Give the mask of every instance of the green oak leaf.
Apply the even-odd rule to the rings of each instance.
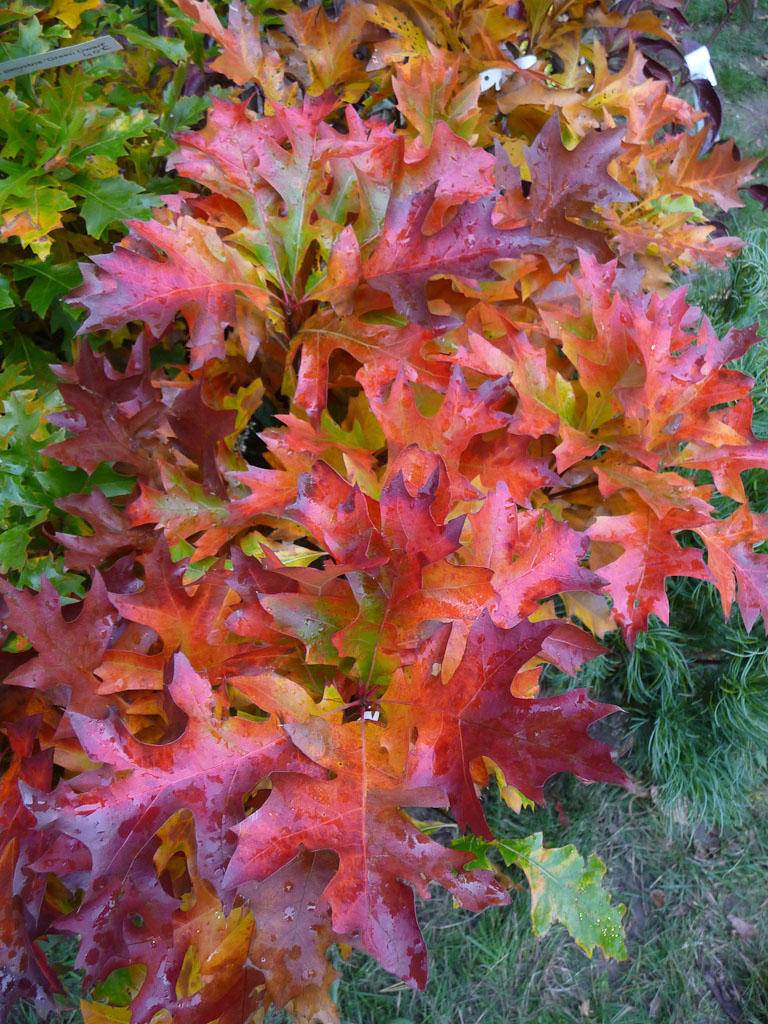
[[[73,194],[83,197],[80,212],[85,222],[88,233],[95,238],[101,238],[106,229],[113,223],[121,223],[129,218],[145,219],[149,216],[151,209],[162,202],[160,196],[148,194],[139,184],[121,177],[101,179],[91,178],[84,174],[80,174],[69,180],[68,185]]]
[[[544,848],[542,832],[517,840],[497,840],[496,845],[506,865],[520,867],[527,877],[531,892],[531,915],[534,934],[544,936],[555,921],[562,922],[578,946],[590,957],[597,946],[606,956],[621,960],[627,958],[622,921],[626,908],[620,904],[613,907],[610,895],[601,885],[607,866],[592,852],[585,861],[573,844],[558,848]]]
[[[21,261],[13,267],[13,276],[16,281],[27,280],[31,282],[24,296],[26,301],[38,316],[45,317],[53,301],[68,293],[81,283],[82,276],[75,262],[56,263],[49,259]]]
[[[543,847],[543,834],[539,832],[520,839],[502,839],[490,841],[471,835],[461,837],[452,843],[453,847],[471,853],[474,859],[465,866],[493,871],[494,865],[489,856],[495,848],[507,867],[518,866],[525,874],[530,885],[532,930],[536,936],[544,936],[555,921],[563,924],[579,947],[591,958],[596,947],[607,957],[622,960],[627,958],[622,921],[626,908],[623,904],[612,905],[610,894],[603,888],[602,881],[606,871],[605,863],[593,852],[584,860],[573,844],[558,848]]]
[[[15,304],[10,288],[10,283],[6,277],[0,274],[0,310],[13,308]]]

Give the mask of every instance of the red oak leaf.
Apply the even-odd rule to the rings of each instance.
[[[588,538],[562,522],[557,522],[548,511],[517,511],[503,482],[499,482],[480,510],[471,517],[473,540],[466,557],[476,559],[493,571],[492,586],[498,596],[491,606],[492,617],[498,625],[508,627],[536,610],[539,601],[570,591],[602,592],[603,584],[599,577],[581,564],[587,554]]]
[[[583,689],[548,698],[523,699],[511,696],[510,685],[520,669],[541,652],[544,645],[564,624],[558,621],[520,622],[511,629],[497,628],[484,611],[471,628],[461,662],[447,683],[440,676],[442,654],[439,634],[428,653],[418,661],[408,679],[404,674],[385,696],[385,706],[418,730],[418,739],[410,759],[410,779],[424,783],[428,778],[443,790],[461,827],[469,827],[478,835],[490,836],[471,772],[472,761],[487,757],[500,768],[507,784],[515,787],[532,800],[543,801],[543,785],[554,773],[568,771],[584,781],[627,782],[624,772],[612,761],[609,746],[588,736],[588,726],[619,709],[592,701]],[[595,648],[587,636],[580,662],[594,656]]]
[[[125,375],[115,372],[106,357],[93,353],[87,344],[82,345],[74,367],[59,371],[61,393],[70,410],[52,415],[51,421],[71,432],[75,436],[49,446],[44,452],[62,462],[93,472],[102,462],[109,462],[151,480],[155,473],[153,453],[162,444],[166,430],[166,410],[151,383],[146,341],[139,340],[135,345]]]
[[[332,931],[330,906],[324,894],[337,868],[337,860],[332,853],[302,851],[297,857],[263,881],[244,883],[237,892],[248,899],[254,918],[254,930],[249,957],[264,976],[270,1001],[280,1008],[290,1003],[297,1016],[304,1012],[310,1018],[322,1008],[329,1017],[333,1014],[327,990],[337,975],[327,957],[330,945],[341,939]]]
[[[211,492],[219,496],[225,493],[225,482],[217,461],[218,444],[234,431],[237,417],[235,410],[214,408],[205,400],[202,380],[198,380],[176,398],[169,412],[169,423],[175,435],[175,444],[200,470],[204,486]]]
[[[222,52],[210,65],[211,70],[220,73],[239,85],[257,81],[271,98],[288,98],[288,89],[283,80],[284,75],[282,64],[277,53],[270,48],[265,49],[260,38],[259,25],[246,6],[238,0],[231,0],[228,15],[228,24],[225,29],[208,0],[177,0],[179,9],[193,20],[195,30],[211,37],[220,45]]]
[[[460,368],[454,367],[449,383],[438,410],[432,416],[423,415],[417,406],[415,389],[402,372],[380,389],[365,368],[357,374],[364,387],[371,406],[387,440],[391,460],[397,457],[402,449],[417,441],[420,448],[440,456],[447,469],[454,499],[476,497],[476,492],[460,472],[461,459],[473,439],[483,434],[505,427],[510,417],[498,409],[507,391],[508,380],[504,378],[485,382],[474,391],[467,386]]]
[[[620,154],[624,128],[589,132],[574,149],[568,151],[562,143],[559,116],[553,115],[537,135],[533,144],[524,151],[532,181],[530,193],[525,207],[528,221],[535,236],[556,238],[566,246],[576,246],[600,255],[599,243],[593,231],[577,222],[594,219],[593,208],[615,203],[632,202],[637,198],[607,172],[608,165]],[[571,258],[573,251],[566,248],[562,261]],[[609,250],[603,247],[602,256],[609,256]]]
[[[684,529],[698,529],[703,523],[700,515],[672,510],[660,519],[648,506],[641,506],[625,516],[599,516],[588,530],[591,540],[621,545],[623,553],[599,567],[600,576],[606,581],[608,593],[613,600],[614,614],[621,626],[627,643],[631,646],[638,632],[646,628],[649,615],[654,614],[664,622],[669,622],[669,605],[665,588],[666,578],[670,576],[687,576],[703,580],[711,580],[712,576],[698,548],[681,548],[674,535]]]
[[[310,473],[305,474],[299,479],[297,500],[285,509],[285,514],[307,528],[309,532],[338,563],[364,567],[384,558],[380,535],[372,520],[370,502],[357,487],[351,486],[324,462],[318,462]]]
[[[750,469],[768,469],[768,441],[754,438],[750,432],[748,443],[723,446],[695,443],[689,444],[679,454],[676,461],[678,465],[711,472],[716,488],[724,495],[740,502],[747,501],[741,474]]]
[[[0,830],[6,843],[15,837],[23,835],[34,822],[24,806],[19,789],[19,781],[35,789],[46,791],[52,787],[52,749],[40,750],[37,739],[42,719],[42,715],[33,715],[6,724],[4,729],[11,751],[10,763],[0,781]]]
[[[472,280],[493,278],[492,262],[538,253],[544,256],[555,271],[576,256],[578,247],[604,257],[610,254],[600,233],[573,222],[572,218],[591,214],[594,204],[633,200],[634,196],[606,173],[606,166],[618,151],[622,129],[593,134],[571,153],[561,145],[558,118],[552,119],[526,156],[543,173],[535,177],[529,199],[518,201],[514,220],[508,231],[499,226],[492,195],[461,206],[451,222],[433,234],[427,232],[438,191],[437,183],[414,193],[392,194],[380,238],[362,268],[363,279],[389,295],[396,310],[417,323],[439,327],[449,322],[429,312],[426,285],[436,275]]]
[[[70,713],[71,725],[90,760],[107,765],[113,772],[102,785],[81,791],[76,781],[63,783],[36,810],[39,826],[60,832],[80,841],[91,854],[89,897],[111,877],[123,878],[130,872],[134,859],[156,831],[172,814],[185,808],[195,817],[198,867],[203,878],[218,885],[233,848],[226,832],[244,816],[244,800],[259,781],[277,769],[295,772],[316,771],[273,720],[258,722],[229,716],[226,696],[213,692],[208,682],[195,673],[183,655],[177,655],[167,692],[188,720],[182,735],[166,744],[152,745],[135,740],[119,721],[97,720]]]
[[[227,599],[230,589],[226,575],[212,568],[195,586],[187,587],[181,582],[188,567],[187,561],[173,562],[164,538],[160,536],[151,552],[143,557],[145,575],[143,590],[126,594],[110,594],[111,602],[126,619],[149,627],[155,631],[162,641],[167,655],[181,650],[200,671],[213,670],[229,657],[238,653],[239,648],[228,639],[223,623],[228,610]]]
[[[114,506],[100,489],[96,488],[89,494],[71,495],[57,500],[55,505],[64,511],[83,519],[93,532],[87,535],[70,534],[59,532],[54,534],[55,538],[66,550],[64,560],[69,569],[85,570],[97,567],[112,556],[131,551],[144,551],[151,547],[154,539],[152,530],[144,528],[133,529],[127,516]]]
[[[0,614],[9,627],[29,640],[37,655],[18,667],[5,678],[5,684],[33,688],[47,692],[55,703],[86,714],[101,715],[108,703],[96,693],[99,683],[93,671],[103,662],[104,654],[113,636],[118,617],[99,572],[93,575],[91,588],[73,617],[71,605],[64,616],[59,594],[44,576],[39,594],[17,589],[0,578],[0,594],[4,608],[0,607]]]
[[[330,357],[338,349],[345,351],[365,367],[370,367],[370,380],[374,375],[377,381],[392,381],[402,369],[408,374],[415,372],[409,367],[417,367],[427,380],[438,378],[434,383],[444,383],[445,373],[442,367],[420,357],[421,349],[436,333],[416,324],[397,326],[387,323],[371,323],[353,316],[339,317],[327,309],[321,309],[307,319],[294,337],[294,346],[301,345],[301,359],[295,401],[311,415],[316,418],[327,402]]]
[[[20,897],[14,895],[14,872],[18,856],[18,839],[14,838],[6,842],[0,850],[0,883],[4,895],[0,905],[0,942],[4,951],[0,967],[0,1012],[4,1017],[11,1012],[19,999],[26,999],[33,1003],[39,1012],[54,1011],[56,1007],[51,994],[62,992],[61,984],[29,931]]]
[[[263,707],[279,706],[286,718],[285,731],[311,759],[337,773],[335,778],[323,781],[282,772],[274,776],[272,791],[265,804],[237,828],[238,845],[227,872],[227,883],[233,886],[266,878],[295,858],[301,846],[310,851],[330,850],[338,854],[340,865],[323,894],[331,906],[334,931],[349,934],[389,971],[421,988],[427,979],[426,952],[415,917],[412,887],[424,898],[431,880],[446,888],[464,906],[471,909],[506,902],[507,897],[488,872],[463,872],[466,856],[444,848],[411,825],[398,809],[404,806],[433,806],[442,799],[434,790],[409,789],[406,780],[391,767],[389,752],[378,743],[381,727],[369,721],[343,723],[340,713],[320,715],[302,688],[285,678],[263,676],[235,681]]]
[[[131,233],[112,253],[92,257],[92,264],[82,264],[84,283],[69,300],[85,307],[89,313],[79,331],[115,329],[135,320],[142,320],[153,337],[159,338],[180,314],[190,329],[191,368],[202,366],[208,358],[225,357],[225,333],[228,326],[236,330],[245,356],[252,358],[263,336],[262,314],[271,302],[256,269],[236,248],[224,242],[214,228],[189,216],[182,215],[167,224],[156,220],[126,222]]]

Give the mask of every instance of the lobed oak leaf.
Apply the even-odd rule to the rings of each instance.
[[[113,636],[117,619],[117,613],[100,574],[95,572],[90,589],[73,618],[71,605],[64,616],[59,594],[44,576],[39,593],[17,590],[5,580],[0,579],[0,596],[2,600],[2,616],[7,626],[28,639],[37,654],[14,670],[4,680],[5,684],[42,690],[49,694],[53,702],[71,710],[99,716],[108,704],[97,692],[98,681],[93,671],[102,663],[105,652]]]
[[[133,1006],[134,1020],[139,1019],[146,997],[151,1003],[154,993],[161,992],[169,1002],[173,996],[173,972],[179,968],[173,938],[173,916],[179,907],[179,901],[166,891],[153,868],[150,856],[138,855],[127,873],[106,876],[99,885],[85,893],[78,909],[57,922],[59,930],[82,936],[74,967],[82,972],[87,988],[107,978],[111,972],[140,964],[147,970],[137,1004]],[[55,840],[45,861],[40,860],[34,865],[37,870],[51,869],[67,875],[68,864],[56,860],[60,846]]]
[[[171,163],[178,171],[237,203],[243,218],[231,238],[239,247],[255,256],[263,273],[277,289],[290,317],[305,298],[315,294],[324,275],[317,266],[317,255],[327,258],[334,240],[348,241],[346,218],[350,211],[362,217],[361,225],[375,217],[366,194],[369,162],[383,160],[385,165],[393,161],[385,154],[398,148],[390,128],[376,122],[364,123],[351,107],[346,110],[348,134],[342,134],[323,121],[339,103],[331,92],[317,98],[306,97],[301,107],[283,107],[276,103],[271,117],[256,119],[244,105],[215,100],[204,130],[182,134]]]
[[[271,300],[258,271],[236,248],[222,239],[214,228],[187,215],[180,215],[166,223],[157,220],[127,221],[130,235],[109,254],[92,257],[92,264],[82,264],[84,283],[68,300],[86,308],[88,314],[79,331],[115,329],[135,320],[142,320],[153,338],[159,338],[180,314],[188,322],[191,368],[201,367],[207,359],[225,357],[225,332],[229,326],[236,331],[242,349],[247,358],[252,358],[261,343],[264,332],[263,319]]]
[[[588,736],[588,726],[618,709],[592,701],[583,690],[573,690],[555,697],[527,699],[511,696],[510,686],[517,673],[542,650],[543,644],[564,625],[555,621],[520,622],[508,630],[495,625],[485,610],[470,629],[462,660],[447,683],[440,676],[440,659],[432,652],[427,663],[418,664],[415,677],[391,687],[385,699],[418,729],[418,742],[411,754],[409,774],[413,780],[429,780],[444,792],[460,826],[492,839],[477,795],[471,769],[474,761],[487,757],[500,769],[506,782],[534,801],[543,800],[543,784],[555,773],[566,770],[584,781],[627,782],[624,772],[611,760],[609,746]],[[595,654],[592,639],[588,638],[582,662]]]
[[[0,781],[0,827],[5,842],[9,843],[14,838],[23,837],[34,822],[23,804],[19,783],[43,791],[48,791],[52,786],[53,749],[40,749],[38,738],[42,721],[42,714],[24,716],[16,721],[10,721],[2,727],[10,747],[9,763]]]
[[[334,642],[337,634],[353,620],[358,608],[346,587],[341,594],[336,587],[330,593],[312,594],[268,594],[259,596],[259,607],[268,613],[270,629],[300,639],[305,648],[304,657],[308,664],[336,665],[343,654]],[[235,623],[238,632],[243,636],[244,620],[241,616]],[[256,635],[260,638],[269,639],[269,633],[265,634],[262,628]],[[249,619],[249,630],[254,631],[252,610]]]
[[[387,616],[389,596],[380,581],[358,572],[347,572],[345,577],[352,595],[351,612],[332,638],[333,646],[342,658],[352,660],[347,674],[354,680],[359,679],[366,690],[376,688],[387,683],[393,669],[400,660],[392,652],[395,646],[394,628]]]
[[[473,281],[493,274],[491,267],[493,261],[546,250],[549,246],[543,240],[536,242],[526,227],[508,231],[495,228],[492,223],[493,199],[489,197],[461,206],[452,221],[433,235],[424,235],[423,226],[434,204],[437,188],[437,183],[414,195],[392,196],[389,202],[382,231],[374,250],[362,266],[363,277],[373,288],[388,294],[396,311],[417,324],[438,329],[455,326],[455,318],[435,315],[430,312],[426,288],[430,280],[436,276],[452,276]]]
[[[163,488],[159,489],[139,481],[139,495],[126,507],[125,516],[138,535],[153,538],[155,534],[145,528],[151,524],[162,529],[167,543],[171,546],[196,535],[194,561],[216,554],[224,543],[242,527],[238,522],[230,525],[230,511],[223,499],[205,490],[201,485],[190,479],[183,472],[160,461],[157,468]]]
[[[422,192],[435,186],[433,202],[422,223],[421,229],[428,237],[447,225],[449,211],[465,202],[472,202],[492,194],[495,188],[493,172],[495,161],[493,156],[456,135],[445,121],[438,121],[433,128],[430,142],[420,139],[413,140],[405,146],[403,158],[393,194],[397,196]]]
[[[580,301],[576,310],[567,305],[559,311],[541,309],[543,319],[579,375],[572,385],[576,402],[561,422],[562,441],[555,450],[559,473],[605,446],[655,471],[664,465],[685,465],[686,457],[680,453],[681,442],[727,448],[735,452],[754,441],[750,426],[752,408],[750,399],[751,379],[722,365],[754,344],[753,331],[730,332],[720,341],[706,319],[696,327],[697,311],[686,304],[682,288],[666,296],[623,296],[616,288],[616,264],[601,265],[582,253],[580,273],[573,281]]]
[[[471,142],[475,141],[475,130],[480,119],[480,77],[459,84],[461,58],[447,50],[428,43],[429,52],[424,55],[415,55],[407,62],[394,67],[392,86],[399,110],[426,145],[430,144],[437,125],[444,122],[459,136]]]
[[[627,958],[621,921],[626,909],[622,904],[611,906],[610,897],[601,884],[606,871],[605,864],[594,853],[584,860],[572,844],[559,848],[544,848],[542,832],[522,839],[500,840],[495,843],[506,865],[516,864],[525,872],[531,891],[531,915],[534,934],[545,935],[555,920],[562,921],[579,946],[591,957],[596,947],[619,961]]]
[[[438,393],[431,396],[433,408],[436,399],[441,404],[432,415],[424,415],[417,403],[417,391],[402,371],[383,388],[365,368],[358,373],[373,411],[387,440],[390,459],[394,459],[417,438],[419,448],[440,457],[446,468],[454,501],[474,497],[476,492],[460,471],[461,458],[475,437],[506,427],[510,417],[499,409],[507,393],[508,378],[483,382],[475,391],[468,387],[460,368],[455,366],[443,396]]]
[[[258,722],[229,715],[227,699],[211,690],[210,684],[195,672],[182,654],[174,657],[172,678],[167,688],[171,698],[188,720],[180,737],[163,744],[148,744],[134,738],[118,720],[96,720],[72,713],[69,719],[83,749],[93,761],[103,763],[113,772],[101,786],[81,790],[76,781],[60,784],[53,794],[34,805],[39,827],[75,838],[87,848],[91,857],[90,880],[86,898],[94,897],[112,877],[123,879],[130,873],[135,859],[160,826],[179,810],[190,810],[195,820],[198,868],[202,877],[218,887],[232,850],[227,830],[244,817],[244,800],[261,780],[277,769],[291,772],[316,771],[273,720]]]
[[[606,581],[608,593],[613,601],[614,616],[621,626],[626,641],[631,647],[638,632],[646,628],[649,615],[654,614],[665,623],[669,621],[669,605],[665,589],[666,578],[670,576],[686,576],[708,581],[713,578],[698,548],[681,548],[674,535],[685,529],[698,529],[704,521],[700,513],[690,513],[674,509],[660,518],[648,507],[643,505],[628,514],[619,516],[599,516],[587,531],[591,541],[622,545],[623,553],[599,567],[600,576]]]
[[[527,435],[538,438],[545,434],[557,434],[561,416],[566,419],[573,404],[573,387],[549,363],[546,348],[533,343],[524,332],[517,330],[503,314],[484,305],[477,313],[489,322],[486,329],[495,336],[493,342],[471,328],[457,332],[458,347],[453,358],[461,366],[490,376],[507,375],[516,393],[517,405],[510,419],[511,436]]]
[[[709,128],[705,127],[694,136],[683,133],[675,137],[677,148],[676,154],[669,168],[667,176],[661,187],[665,193],[690,195],[696,202],[713,203],[725,211],[744,205],[738,192],[758,164],[760,159],[739,160],[734,152],[735,145],[732,139],[716,145],[706,157],[701,158],[701,151],[709,136]]]
[[[229,478],[238,483],[243,484],[251,490],[251,495],[237,498],[230,502],[228,515],[225,524],[232,527],[232,534],[236,532],[256,517],[265,513],[280,514],[289,502],[296,497],[297,483],[297,473],[291,470],[252,467],[247,470],[229,473]]]
[[[475,485],[478,479],[485,490],[491,490],[502,481],[508,488],[515,503],[522,507],[531,507],[534,493],[538,490],[562,485],[562,480],[554,471],[551,460],[542,448],[536,453],[537,443],[533,438],[508,431],[473,439],[462,456],[460,467],[465,477]]]
[[[226,492],[225,482],[217,458],[219,444],[235,430],[237,414],[235,410],[218,408],[207,402],[201,378],[179,394],[170,408],[168,416],[169,424],[175,435],[174,445],[199,468],[203,484],[208,491],[221,498]]]
[[[287,1004],[298,1020],[319,1018],[325,1024],[336,1023],[337,1016],[328,992],[337,975],[327,957],[329,946],[340,938],[332,931],[330,905],[323,895],[337,867],[336,857],[331,852],[303,852],[263,881],[245,883],[237,891],[249,901],[254,920],[254,931],[250,949],[250,958],[264,976],[269,1000],[281,1009]]]
[[[173,563],[165,539],[160,535],[151,552],[143,556],[144,584],[141,590],[124,594],[112,593],[110,599],[121,615],[130,621],[149,627],[156,632],[162,642],[167,655],[179,650],[186,655],[197,669],[213,671],[230,656],[238,653],[239,647],[228,639],[223,623],[228,607],[229,583],[225,574],[212,568],[193,588],[186,587],[182,581],[187,568],[186,560]]]
[[[712,488],[696,486],[693,481],[674,472],[654,472],[641,466],[627,464],[619,459],[604,458],[593,463],[601,494],[606,498],[627,489],[641,499],[661,519],[674,509],[710,515],[713,510],[709,500]]]
[[[275,564],[269,567],[269,548],[265,552],[267,565],[262,565],[257,559],[248,557],[239,547],[233,547],[231,552],[233,568],[229,583],[242,601],[231,613],[226,621],[226,626],[239,636],[252,638],[264,644],[279,643],[282,639],[280,631],[274,628],[273,617],[262,602],[273,594],[281,598],[298,595],[300,583],[286,573],[281,562],[273,556]]]
[[[754,551],[754,546],[768,538],[768,517],[752,513],[747,506],[741,506],[730,516],[696,528],[706,546],[708,567],[721,596],[724,614],[728,617],[735,599],[745,626],[749,632],[759,617],[768,623],[768,555]]]
[[[229,886],[266,878],[294,859],[302,846],[309,851],[333,850],[339,857],[338,869],[323,893],[332,909],[333,929],[340,934],[348,934],[391,972],[419,988],[427,981],[426,951],[415,916],[412,889],[425,898],[430,880],[439,883],[468,909],[507,902],[507,896],[487,871],[471,874],[461,871],[468,855],[445,849],[414,827],[400,812],[400,806],[433,806],[442,799],[437,791],[410,788],[401,773],[391,768],[389,753],[378,744],[379,725],[370,721],[342,722],[340,714],[323,716],[300,687],[286,678],[264,676],[234,680],[262,706],[281,706],[287,718],[285,729],[296,745],[313,760],[337,774],[327,781],[304,779],[296,774],[281,772],[273,778],[273,788],[265,804],[237,828],[238,844],[226,874]]]
[[[578,247],[605,257],[609,253],[599,232],[576,222],[576,218],[591,218],[594,204],[629,200],[635,197],[604,170],[619,148],[621,131],[617,130],[594,135],[570,154],[560,143],[558,121],[554,117],[527,155],[544,176],[535,177],[529,197],[524,201],[512,193],[503,199],[502,208],[514,201],[514,216],[508,231],[497,225],[504,223],[492,194],[462,205],[449,223],[433,234],[426,233],[438,189],[436,183],[412,194],[392,192],[381,235],[362,268],[364,280],[389,295],[396,310],[415,322],[438,328],[455,325],[451,319],[431,314],[425,286],[437,274],[471,281],[493,278],[492,262],[535,254],[542,254],[555,271],[576,257]]]
[[[305,81],[309,95],[315,96],[335,87],[346,101],[355,102],[366,91],[370,83],[359,49],[369,12],[368,5],[363,3],[346,4],[335,18],[331,18],[322,6],[306,9],[290,8],[283,17],[283,26],[297,44],[296,57],[306,64]]]
[[[156,831],[154,839],[136,854],[126,875],[108,876],[100,890],[86,898],[76,913],[61,921],[62,930],[78,932],[83,938],[75,965],[84,972],[86,985],[108,982],[114,971],[130,972],[137,979],[130,1009],[132,1023],[147,1024],[161,1010],[172,1012],[174,1019],[192,1020],[220,1012],[218,1019],[241,1023],[248,1004],[260,1002],[254,988],[259,976],[246,965],[253,920],[246,907],[236,906],[227,915],[209,883],[199,876],[194,818],[187,809],[174,812]]]
[[[240,86],[253,81],[258,83],[270,99],[289,100],[293,91],[284,80],[284,69],[277,53],[270,47],[264,47],[260,38],[259,25],[244,3],[239,0],[230,0],[227,28],[223,27],[212,5],[206,0],[174,0],[180,10],[193,20],[195,30],[211,37],[220,45],[222,53],[210,64],[211,70],[220,73]]]
[[[160,691],[164,689],[164,673],[165,659],[162,653],[153,654],[132,650],[119,646],[115,646],[105,652],[103,661],[94,671],[101,682],[97,691],[101,694],[112,694],[132,690],[149,691],[153,690]]]
[[[472,622],[495,597],[491,584],[492,571],[484,566],[468,565],[458,565],[442,560],[426,566],[421,573],[420,586],[394,605],[393,616],[398,627],[401,643],[417,629],[422,629],[427,621]]]
[[[734,443],[719,447],[712,443],[701,443],[693,442],[685,446],[675,461],[677,465],[687,468],[705,470],[711,472],[717,490],[722,494],[738,502],[746,502],[746,495],[741,474],[747,470],[759,468],[768,468],[768,441],[755,438],[749,430],[745,444]]]
[[[428,454],[414,446],[402,452],[404,456],[391,462],[390,478],[382,489],[380,504],[381,532],[397,572],[404,572],[403,560],[408,567],[420,568],[444,559],[458,548],[464,517],[460,516],[440,523],[440,510],[445,493],[447,480],[445,462],[438,456]],[[424,466],[430,469],[426,481],[413,492],[406,484],[407,461],[412,454],[423,457]]]
[[[153,453],[162,446],[166,429],[166,409],[152,386],[148,362],[148,344],[143,338],[135,343],[125,374],[116,372],[105,356],[94,353],[88,344],[82,345],[74,366],[59,370],[61,395],[69,407],[69,411],[52,414],[50,421],[75,435],[49,446],[43,451],[67,465],[78,466],[91,474],[102,462],[108,462],[142,476],[152,478],[154,471]]]
[[[419,357],[423,347],[435,334],[416,324],[395,327],[390,323],[371,323],[354,316],[338,317],[328,310],[320,309],[304,322],[294,338],[294,346],[301,346],[301,360],[294,399],[314,420],[326,406],[329,378],[329,360],[335,351],[344,350],[364,367],[370,367],[375,379],[391,381],[401,369],[407,374],[415,372],[410,367],[418,367],[428,379],[435,374],[435,368]],[[439,376],[440,382],[446,377],[444,373]]]
[[[281,429],[268,429],[260,435],[270,453],[284,465],[302,471],[309,471],[316,461],[325,461],[340,473],[349,476],[369,493],[377,491],[375,453],[385,443],[379,427],[368,406],[364,396],[350,403],[344,424],[337,423],[324,408],[317,426],[292,414],[281,415],[277,418],[281,424]]]
[[[0,881],[5,895],[0,905],[0,938],[3,950],[3,959],[0,965],[0,1012],[10,1014],[19,999],[29,1000],[42,1012],[56,1009],[52,994],[62,992],[61,985],[56,975],[29,931],[20,897],[14,894],[14,873],[19,853],[19,838],[11,838],[0,848]]]
[[[318,462],[310,472],[301,476],[298,483],[298,494],[295,501],[285,509],[285,515],[304,526],[315,540],[339,563],[357,567],[367,567],[385,559],[379,532],[371,518],[371,504],[359,489],[350,485],[324,462]]]
[[[156,992],[156,985],[151,985],[147,993],[141,993],[145,1019],[151,1019],[153,1010],[173,1008],[174,1017],[182,1016],[215,1019],[234,1024],[247,1018],[262,1001],[257,988],[262,976],[247,962],[254,925],[253,916],[245,905],[236,905],[227,913],[213,886],[199,873],[197,832],[193,814],[185,809],[174,813],[156,832],[160,844],[153,857],[154,867],[159,877],[170,876],[172,880],[181,858],[190,881],[182,881],[181,907],[173,917],[173,947],[169,975],[174,981],[172,1002],[165,991]]]
[[[478,560],[493,571],[492,584],[496,597],[490,606],[492,618],[497,625],[508,627],[537,610],[539,601],[561,593],[573,591],[599,592],[604,588],[600,577],[582,565],[587,553],[588,538],[564,523],[556,521],[548,511],[517,511],[505,483],[500,481],[487,497],[481,509],[470,517],[473,537],[466,557]]]
[[[99,566],[106,560],[127,551],[144,551],[151,546],[153,538],[150,530],[132,527],[139,524],[130,515],[122,512],[112,504],[100,489],[96,488],[89,494],[80,494],[57,499],[57,507],[84,520],[93,532],[89,536],[56,532],[53,537],[66,549],[64,559],[68,568],[86,570]]]
[[[535,236],[553,236],[568,254],[556,258],[561,263],[572,257],[574,244],[600,255],[595,232],[573,221],[592,218],[592,207],[633,201],[636,197],[607,172],[608,165],[619,156],[624,130],[620,128],[589,132],[573,150],[567,150],[562,143],[559,117],[555,115],[550,118],[524,153],[531,178],[531,189],[526,205],[527,219]]]

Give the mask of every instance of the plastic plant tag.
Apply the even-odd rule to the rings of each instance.
[[[89,41],[55,49],[44,53],[17,58],[0,63],[0,81],[46,69],[101,56],[118,51],[123,48],[120,42],[112,37],[104,35]]]
[[[713,86],[717,86],[717,80],[711,63],[711,59],[709,51],[707,47],[703,45],[688,53],[684,58],[689,70],[691,80],[704,79],[710,82]]]
[[[480,87],[483,92],[492,87],[498,92],[502,84],[513,73],[509,68],[500,67],[496,68],[489,68],[480,73]],[[511,61],[518,67],[525,70],[532,68],[537,62],[538,58],[533,54],[526,54]]]

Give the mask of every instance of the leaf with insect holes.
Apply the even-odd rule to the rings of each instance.
[[[334,931],[350,934],[389,971],[421,988],[426,982],[426,950],[415,918],[413,890],[426,897],[428,878],[446,888],[460,904],[470,909],[506,903],[506,895],[487,871],[467,874],[461,870],[467,855],[448,850],[428,838],[405,819],[398,808],[411,805],[434,806],[442,802],[438,791],[411,788],[400,772],[391,768],[389,752],[377,742],[381,727],[371,721],[343,722],[341,712],[322,714],[299,685],[283,677],[266,675],[236,679],[236,683],[264,708],[280,707],[286,718],[285,730],[300,750],[317,763],[336,773],[333,779],[310,780],[286,771],[276,775],[267,802],[237,828],[238,846],[226,872],[229,885],[264,879],[294,859],[302,846],[309,851],[332,850],[339,855],[339,866],[324,893],[330,904]]]
[[[165,744],[154,745],[135,740],[119,722],[70,714],[71,726],[90,759],[111,769],[100,788],[82,793],[64,781],[36,810],[38,826],[75,838],[86,847],[91,857],[91,895],[109,878],[127,874],[136,855],[170,816],[182,809],[192,811],[196,825],[198,867],[203,877],[218,886],[232,850],[226,831],[245,816],[243,801],[260,780],[280,765],[283,770],[320,772],[295,747],[274,720],[255,722],[229,715],[226,703],[192,667],[183,655],[176,655],[168,694],[188,720],[180,737]]]
[[[559,848],[543,847],[543,836],[541,832],[519,839],[499,839],[489,842],[471,836],[454,842],[456,848],[474,852],[476,859],[473,866],[490,867],[488,852],[497,850],[507,867],[518,866],[527,876],[531,893],[531,916],[534,935],[541,936],[547,934],[552,924],[558,921],[564,925],[578,945],[591,957],[596,947],[607,957],[623,960],[627,958],[622,921],[626,908],[621,904],[614,906],[602,883],[606,868],[602,860],[593,853],[585,860],[572,844]]]

